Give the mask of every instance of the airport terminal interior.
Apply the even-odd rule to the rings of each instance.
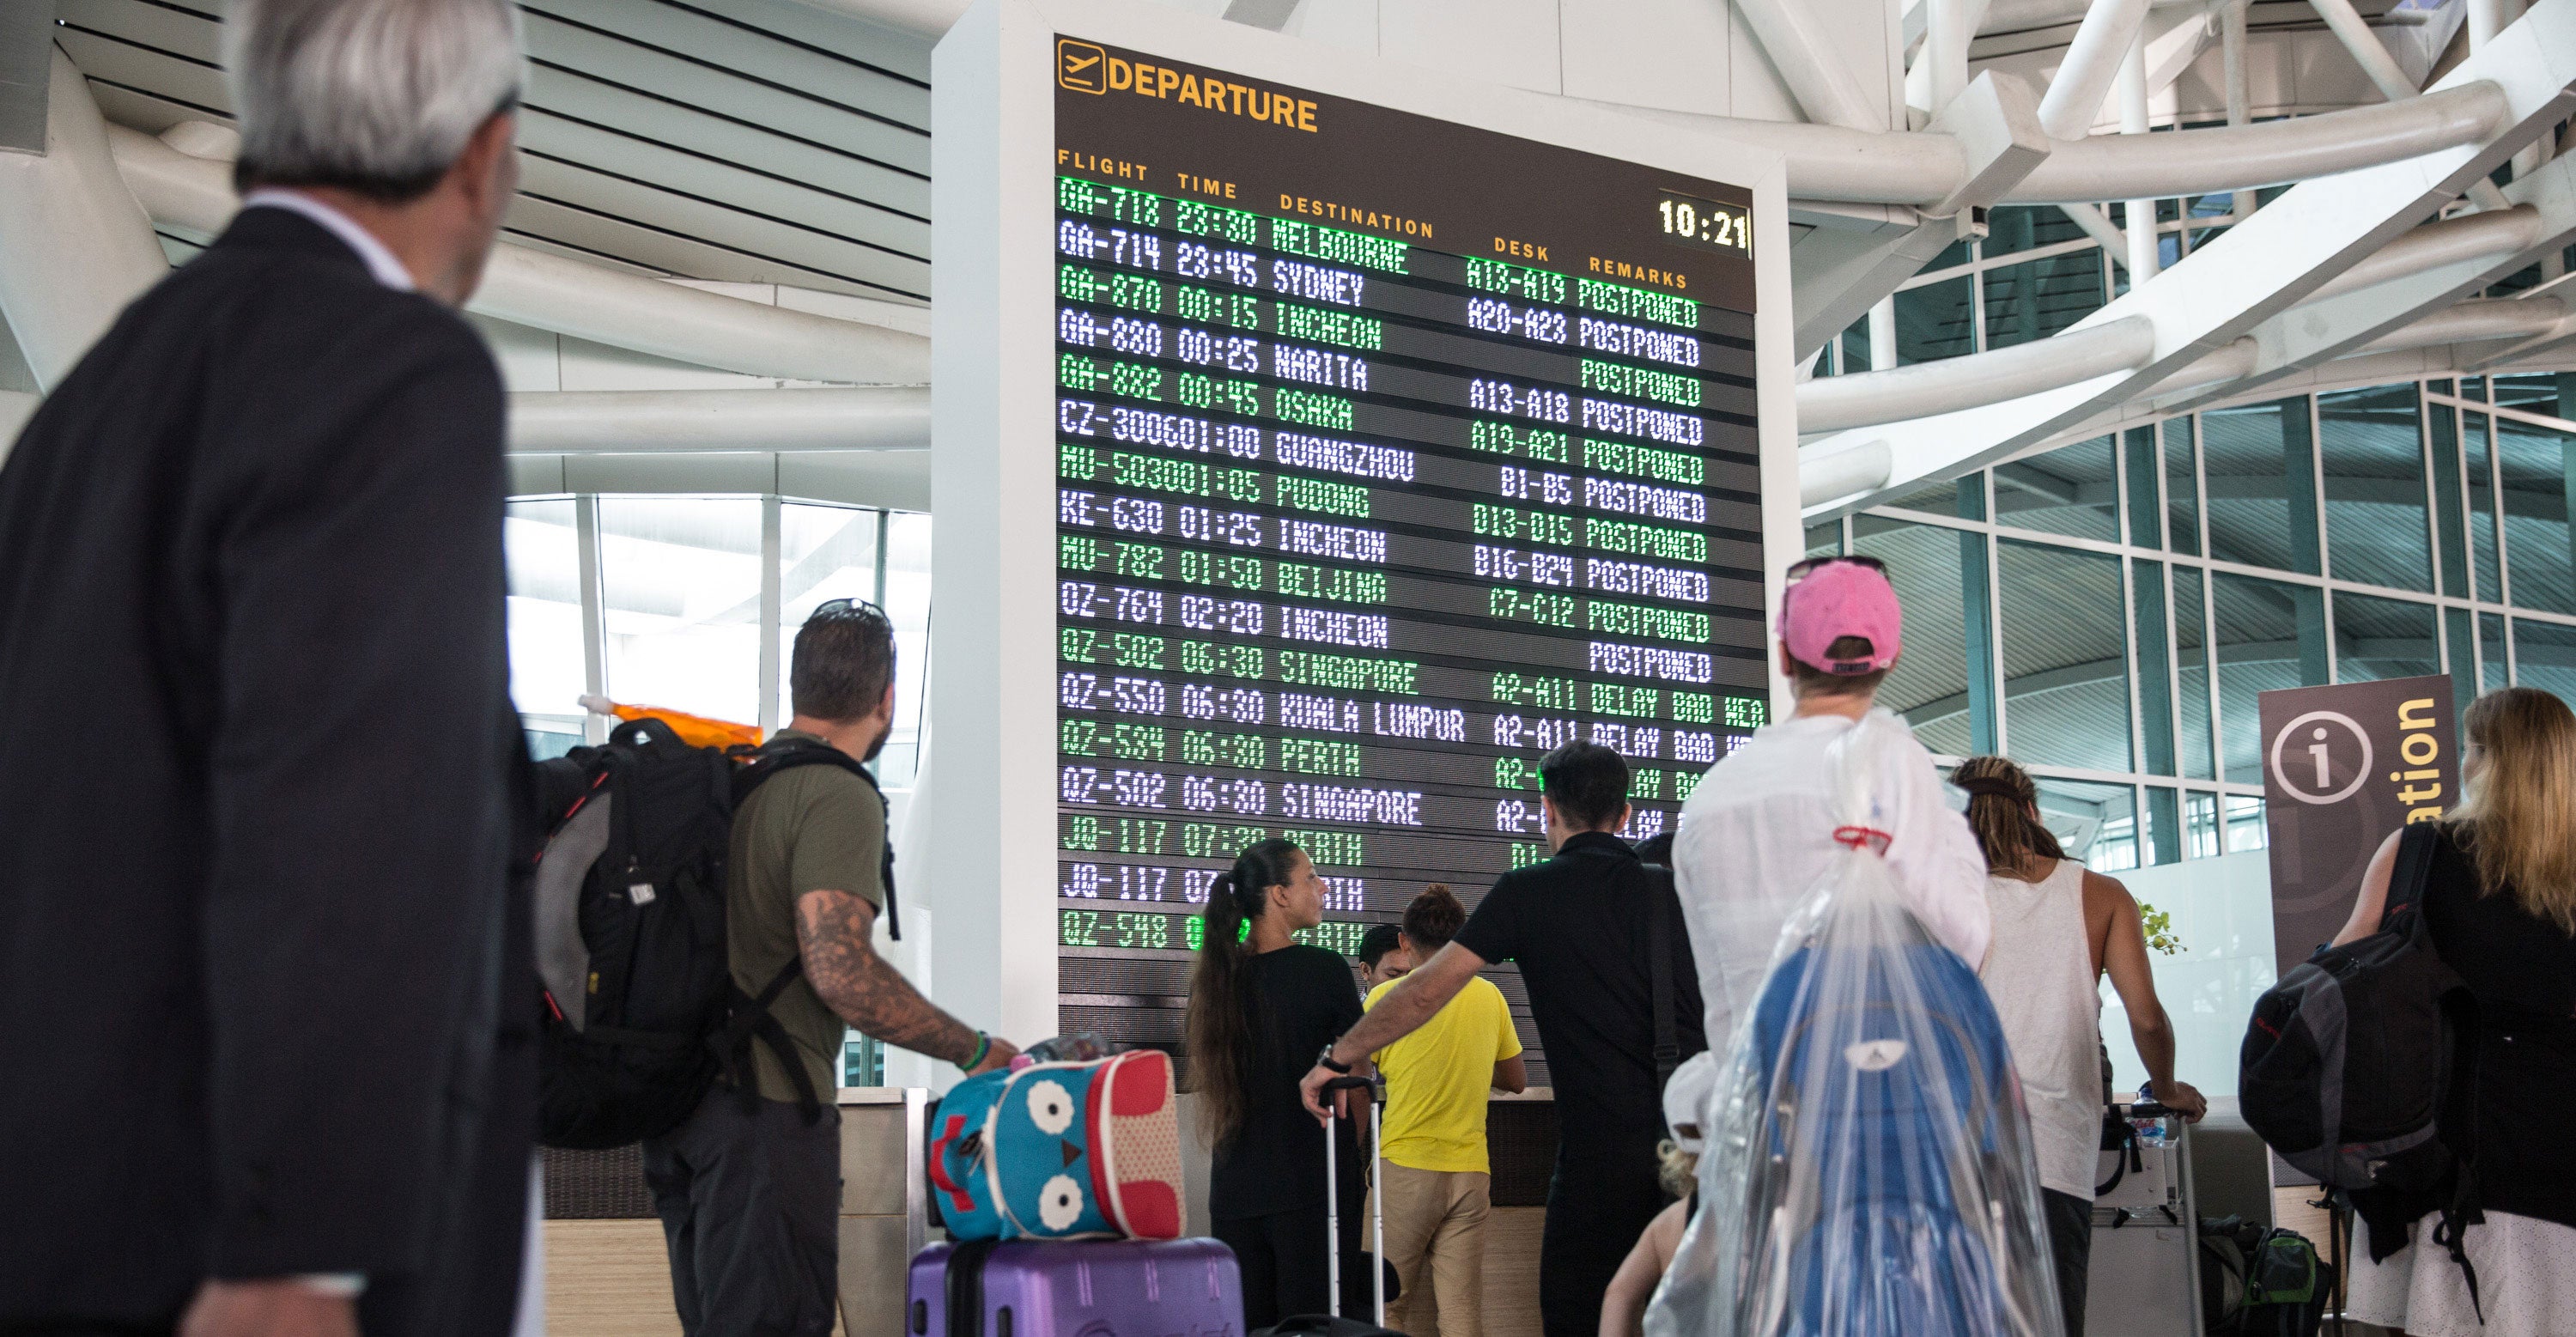
[[[1630,841],[1671,831],[1700,776],[1790,704],[1769,631],[1782,572],[1804,557],[1876,558],[1904,604],[1904,653],[1879,696],[1944,768],[1993,752],[2021,763],[2065,851],[2137,897],[2182,1079],[2212,1110],[2139,1213],[2240,1214],[2329,1242],[2328,1214],[2237,1116],[2238,1052],[2254,1001],[2317,942],[2277,942],[2263,693],[2438,676],[2445,712],[2507,684],[2576,692],[2576,0],[881,0],[525,0],[520,184],[469,313],[507,380],[510,692],[537,757],[603,741],[612,703],[779,729],[796,630],[827,600],[873,601],[897,629],[896,717],[879,761],[906,931],[880,949],[935,1001],[1022,1044],[1064,1032],[1177,1051],[1211,882],[1249,841],[1286,834],[1314,854],[1326,912],[1304,939],[1347,955],[1433,881],[1475,903],[1501,873],[1546,860],[1537,759],[1578,737],[1618,749],[1632,768]],[[239,140],[218,54],[226,0],[19,0],[0,9],[0,441],[10,439],[118,309],[227,226]],[[935,1234],[921,1182],[925,1112],[958,1070],[850,1031],[842,1056],[841,1325],[853,1337],[905,1332],[905,1260]],[[631,1149],[546,1153],[545,1312],[557,1337],[676,1333],[661,1229]],[[1524,1093],[1495,1093],[1482,1323],[1494,1337],[1537,1337],[1539,1232],[1560,1128],[1524,985],[1511,964],[1489,969],[1532,1049]],[[2093,1334],[2204,1333],[2189,1230],[2178,1253],[2139,1246],[2135,1296],[2095,1270]],[[2100,1025],[2123,1101],[2147,1079],[2109,986]],[[1191,1234],[1204,1233],[1207,1151],[1190,1135]]]

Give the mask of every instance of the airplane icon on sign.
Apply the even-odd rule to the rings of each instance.
[[[1069,39],[1058,39],[1058,81],[1061,86],[1071,90],[1097,94],[1106,93],[1105,64],[1105,51],[1098,46]]]

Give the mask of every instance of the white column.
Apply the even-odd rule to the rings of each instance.
[[[2157,275],[2160,267],[2155,199],[2132,199],[2125,202],[2128,267],[2132,291]],[[2149,98],[2145,60],[2145,36],[2142,30],[2133,40],[2118,73],[2122,134],[2143,134],[2149,131]]]
[[[1870,350],[1871,370],[1880,371],[1894,368],[1899,361],[1895,301],[1892,294],[1872,306],[1868,315],[1868,333]]]
[[[2246,61],[2247,22],[2246,11],[2250,0],[2229,0],[2221,14],[2221,39],[2228,126],[2241,126],[2250,123],[2249,72]],[[2258,205],[2257,194],[2251,190],[2233,191],[2231,213],[2239,221],[2252,214]]]
[[[59,49],[52,52],[48,86],[47,151],[41,155],[0,151],[0,318],[5,318],[41,390],[58,385],[129,302],[170,271],[149,220],[124,184],[108,147],[106,126],[80,72]]]

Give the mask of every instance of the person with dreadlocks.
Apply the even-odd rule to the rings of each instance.
[[[1960,764],[1950,782],[1970,796],[1966,818],[1990,868],[1986,894],[1992,919],[1991,945],[1979,972],[2009,1044],[2031,1124],[2059,1293],[2069,1334],[2083,1333],[2094,1183],[2107,1084],[2099,1031],[2099,980],[2107,972],[2122,1001],[2155,1099],[2196,1122],[2207,1110],[2201,1093],[2173,1078],[2176,1035],[2156,995],[2139,906],[2120,883],[2069,858],[2039,817],[2037,785],[2018,765],[2001,756],[1980,756]]]

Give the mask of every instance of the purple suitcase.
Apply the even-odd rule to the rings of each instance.
[[[1244,1310],[1237,1262],[1229,1249],[1214,1239],[936,1243],[914,1256],[909,1271],[906,1320],[908,1337],[1243,1337]]]

